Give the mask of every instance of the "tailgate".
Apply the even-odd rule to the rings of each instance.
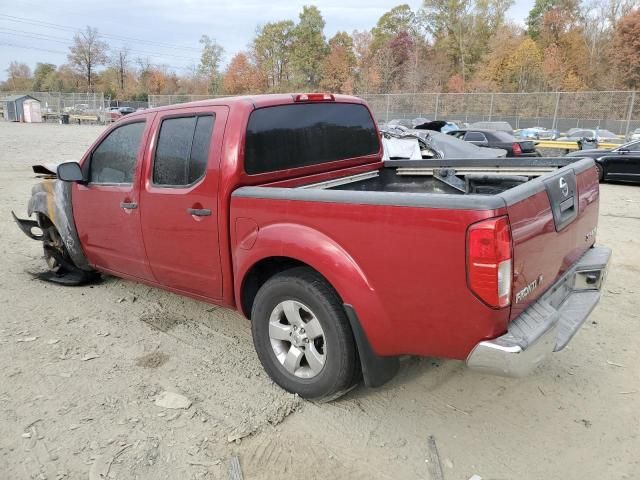
[[[592,159],[583,159],[500,194],[505,200],[513,237],[513,282],[510,319],[514,319],[528,306],[538,298],[594,244],[598,216],[599,198],[598,176]]]

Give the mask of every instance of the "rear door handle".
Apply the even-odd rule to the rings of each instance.
[[[191,215],[198,216],[210,216],[212,212],[211,211],[210,209],[203,209],[187,208],[187,213]]]
[[[138,207],[138,204],[134,202],[121,202],[120,205],[121,208],[130,210],[135,209]]]

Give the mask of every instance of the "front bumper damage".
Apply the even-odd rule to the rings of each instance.
[[[605,247],[594,247],[588,251],[550,288],[533,304],[509,325],[507,333],[497,338],[480,342],[476,345],[467,358],[466,362],[469,368],[483,372],[502,376],[517,377],[525,376],[538,366],[547,356],[564,348],[579,329],[600,300],[601,292],[612,250]]]

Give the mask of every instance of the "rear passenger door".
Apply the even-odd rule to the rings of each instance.
[[[222,282],[219,246],[218,209],[219,168],[223,137],[227,114],[227,107],[208,107],[204,110],[189,108],[169,111],[157,115],[154,126],[154,140],[145,163],[146,171],[141,192],[141,209],[143,238],[147,256],[153,276],[157,282],[171,289],[213,299],[220,299],[222,295]]]

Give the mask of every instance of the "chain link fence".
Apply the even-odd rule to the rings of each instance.
[[[518,129],[539,126],[564,132],[572,128],[598,128],[610,130],[619,135],[627,136],[640,126],[640,96],[633,91],[609,91],[607,92],[551,92],[529,93],[437,93],[395,94],[360,94],[359,96],[368,102],[379,122],[384,122],[394,119],[411,119],[420,117],[432,120],[444,120],[470,123],[480,121],[505,121],[510,123],[514,129]],[[154,107],[218,97],[203,95],[149,95],[149,107]]]
[[[88,120],[92,117],[95,117],[95,122],[105,123],[111,120],[107,113],[109,100],[105,101],[104,93],[71,93],[49,92],[17,91],[4,91],[0,93],[0,99],[11,96],[20,95],[28,95],[40,101],[42,117],[48,121],[57,121],[61,118],[62,114],[74,115],[84,117]]]
[[[394,119],[409,119],[421,117],[431,120],[444,120],[456,122],[499,121],[509,122],[515,130],[537,126],[565,131],[571,128],[599,128],[609,130],[619,135],[627,136],[635,129],[640,127],[640,99],[635,91],[611,91],[609,92],[557,92],[525,93],[436,93],[410,94],[365,94],[359,95],[369,103],[378,121],[385,122]]]
[[[228,95],[197,95],[182,94],[178,95],[148,95],[148,107],[150,108],[190,102],[210,99],[214,98],[231,97]]]
[[[529,93],[437,93],[395,94],[364,94],[358,95],[368,102],[379,122],[385,122],[394,119],[411,119],[420,117],[432,120],[443,120],[472,123],[478,121],[507,121],[515,129],[539,126],[564,132],[571,128],[599,128],[609,130],[619,135],[627,136],[636,129],[640,128],[640,94],[634,91],[611,91],[607,92],[551,92]],[[40,100],[42,113],[50,120],[58,120],[63,113],[94,118],[99,122],[111,121],[108,111],[109,106],[156,107],[221,97],[205,95],[149,95],[147,103],[137,102],[113,102],[102,93],[13,92],[0,92],[0,98],[13,95],[26,94]]]

